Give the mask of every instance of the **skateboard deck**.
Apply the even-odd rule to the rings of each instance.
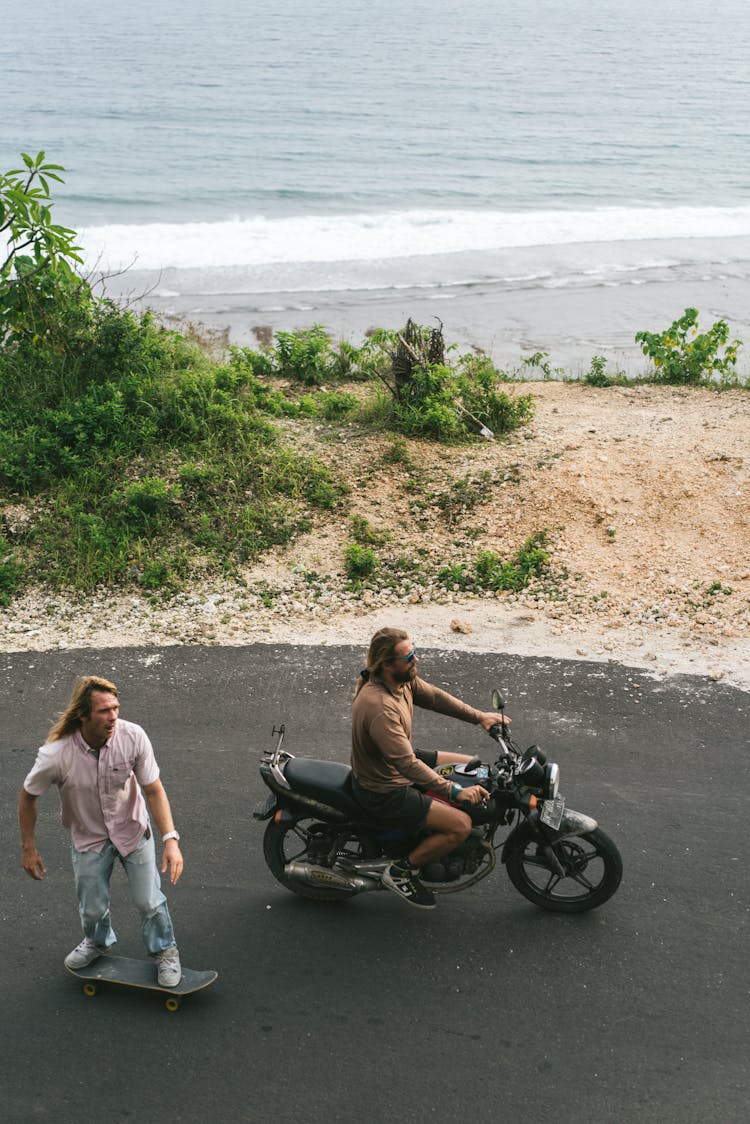
[[[158,984],[156,965],[154,961],[104,954],[84,968],[67,968],[71,973],[84,982],[83,992],[91,998],[97,993],[99,983],[112,983],[135,988],[160,992],[167,997],[165,1003],[168,1010],[175,1011],[180,1007],[182,997],[210,986],[218,977],[218,972],[211,970],[199,971],[183,967],[181,980],[176,986],[167,988]]]

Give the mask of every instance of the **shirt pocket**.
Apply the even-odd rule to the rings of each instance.
[[[133,775],[134,761],[123,760],[115,763],[111,766],[107,773],[106,783],[107,791],[115,795],[121,792],[127,787],[128,783]]]

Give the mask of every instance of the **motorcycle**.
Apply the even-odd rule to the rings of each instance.
[[[542,909],[573,914],[597,908],[614,895],[622,878],[622,859],[616,846],[591,817],[568,808],[559,790],[559,770],[535,744],[522,751],[512,738],[506,722],[488,731],[500,749],[494,764],[483,764],[479,755],[464,763],[439,766],[436,771],[462,787],[479,784],[487,789],[488,798],[482,805],[458,804],[473,820],[469,837],[451,853],[422,867],[420,878],[436,895],[458,892],[476,884],[495,868],[498,852],[513,886],[527,899]],[[272,874],[284,887],[305,898],[334,902],[382,888],[383,870],[394,859],[409,853],[418,841],[410,831],[379,824],[358,805],[351,790],[352,769],[341,763],[297,757],[282,749],[286,728],[282,725],[271,732],[277,739],[275,746],[263,754],[259,773],[271,792],[253,814],[260,821],[268,820],[263,842],[264,858]],[[505,702],[495,690],[492,708],[502,714]],[[511,828],[503,842],[495,839],[501,828]]]

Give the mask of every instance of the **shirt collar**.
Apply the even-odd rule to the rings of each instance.
[[[81,731],[79,728],[75,733],[74,737],[79,748],[85,753],[98,757],[102,750],[109,748],[111,744],[111,738],[106,741],[99,749],[95,749],[89,745],[83,736]]]

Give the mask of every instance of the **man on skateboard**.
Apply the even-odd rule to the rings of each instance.
[[[119,694],[114,684],[97,676],[83,676],[77,680],[69,705],[51,729],[19,794],[19,817],[24,868],[31,877],[40,881],[47,871],[34,842],[38,799],[52,784],[58,787],[63,825],[71,832],[73,868],[84,940],[64,958],[67,968],[84,968],[116,943],[110,915],[110,885],[115,859],[119,859],[127,875],[131,896],[141,915],[143,940],[148,953],[155,959],[159,986],[178,986],[182,973],[172,923],[160,882],[149,815],[161,835],[164,846],[161,874],[169,870],[170,884],[176,884],[184,867],[169,803],[149,739],[142,727],[119,718]]]

